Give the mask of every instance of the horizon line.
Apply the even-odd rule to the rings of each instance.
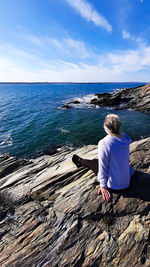
[[[96,84],[111,83],[147,83],[149,82],[141,81],[127,81],[119,82],[121,81],[106,82],[108,81],[104,82],[92,82],[88,81],[90,82],[0,82],[0,84],[94,84],[98,83]]]

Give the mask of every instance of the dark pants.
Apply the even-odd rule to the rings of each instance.
[[[89,160],[85,159],[81,159],[81,161],[80,161],[82,166],[83,166],[87,167],[93,171],[96,176],[97,176],[98,172],[98,159]]]

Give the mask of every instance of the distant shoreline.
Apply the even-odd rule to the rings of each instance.
[[[0,82],[0,86],[2,84],[108,84],[112,83],[110,84],[115,83],[138,83],[136,84],[142,83],[146,84],[148,82],[136,82],[133,81],[129,82]]]

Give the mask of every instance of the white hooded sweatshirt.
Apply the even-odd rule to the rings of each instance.
[[[100,183],[100,187],[107,188],[107,187],[113,189],[119,190],[124,189],[129,187],[130,182],[130,178],[134,172],[133,168],[129,165],[129,146],[131,142],[131,138],[126,134],[122,132],[122,137],[115,137],[117,136],[108,135],[98,142],[98,157],[99,167],[98,172],[97,179]]]

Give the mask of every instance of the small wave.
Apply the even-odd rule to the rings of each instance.
[[[58,130],[63,133],[69,133],[71,131],[61,128],[58,129]]]
[[[113,110],[114,108],[115,107],[107,106],[104,108],[107,110]]]
[[[1,135],[0,138],[0,146],[3,147],[11,146],[13,143],[12,137],[10,133],[6,135]]]
[[[95,99],[98,98],[95,94],[88,94],[90,95],[86,95],[81,97],[77,97],[70,99],[66,99],[68,100],[63,101],[63,103],[69,105],[70,107],[77,108],[92,108],[93,106],[91,105],[91,101],[94,97]]]
[[[96,98],[98,97],[93,94],[90,94],[82,97],[79,97],[72,99],[76,101],[76,100],[82,103],[90,103],[94,96],[94,98]]]

